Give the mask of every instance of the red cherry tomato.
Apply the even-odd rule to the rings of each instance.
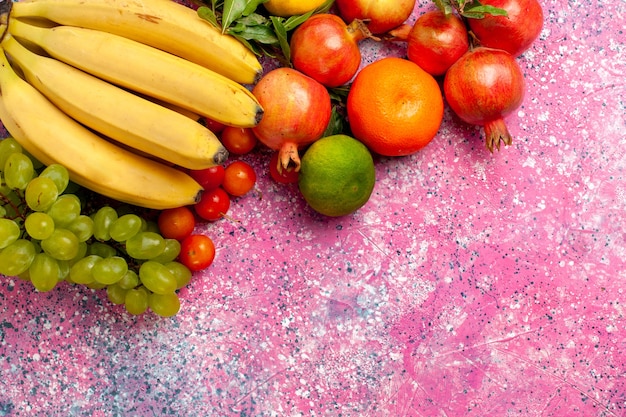
[[[294,183],[298,181],[299,176],[297,171],[292,167],[288,167],[288,169],[281,168],[281,173],[278,172],[278,163],[279,153],[275,151],[271,157],[269,169],[270,175],[273,180],[281,184],[285,184]]]
[[[224,179],[224,167],[220,165],[217,165],[212,167],[200,170],[190,170],[189,175],[194,179],[207,191],[213,190],[221,185]]]
[[[180,207],[178,208],[168,209],[164,210],[160,213],[157,221],[160,232],[164,237],[181,241],[192,233],[195,227],[195,216],[191,209],[187,207]]]
[[[199,216],[205,220],[210,221],[216,221],[225,216],[229,209],[230,205],[230,198],[226,191],[220,187],[207,191],[203,193],[200,201],[194,205],[194,209]]]
[[[190,235],[181,242],[181,251],[179,255],[179,262],[180,262],[192,271],[200,271],[210,266],[215,258],[215,247],[213,241],[208,237],[204,235]]]
[[[253,150],[256,145],[258,140],[250,128],[243,128],[228,126],[222,131],[220,138],[223,145],[231,154],[238,155],[243,155],[248,153]]]
[[[218,135],[225,129],[226,125],[223,124],[212,119],[208,118],[205,117],[205,121],[206,127],[210,130],[215,134]]]
[[[237,160],[228,165],[225,169],[225,177],[222,186],[226,192],[233,196],[241,196],[249,192],[254,186],[256,182],[256,174],[253,168],[247,163],[241,160]]]

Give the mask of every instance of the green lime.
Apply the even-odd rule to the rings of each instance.
[[[299,188],[305,200],[315,211],[328,216],[337,217],[352,213],[364,205],[369,199],[375,185],[375,169],[372,155],[366,146],[356,139],[345,135],[335,135],[320,139],[312,144],[301,159],[301,168],[299,174]]]

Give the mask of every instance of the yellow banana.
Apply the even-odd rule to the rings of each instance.
[[[254,53],[233,37],[225,34],[198,16],[196,11],[174,1],[151,0],[33,0],[25,2],[16,2],[13,6],[12,16],[45,18],[64,25],[84,27],[109,32],[153,46],[204,66],[240,83],[249,84],[256,83],[262,72],[262,67]]]
[[[228,157],[228,153],[217,138],[209,129],[181,114],[140,97],[55,59],[38,55],[30,51],[8,33],[0,44],[24,73],[26,80],[68,115],[90,128],[110,138],[128,146],[189,169],[201,169],[223,164]]]
[[[263,111],[254,95],[242,85],[199,65],[163,51],[129,39],[102,31],[68,26],[58,26],[51,28],[38,27],[15,18],[9,18],[8,32],[18,39],[30,42],[44,49],[50,56],[98,77],[132,90],[163,100],[225,124],[240,127],[253,127],[260,121]],[[151,0],[163,2],[167,0]]]
[[[93,133],[68,116],[49,101],[37,90],[17,75],[7,60],[4,52],[0,47],[0,119],[7,130],[27,151],[44,164],[59,163],[65,166],[70,174],[70,179],[78,184],[101,194],[123,202],[149,208],[160,209],[179,207],[197,202],[202,192],[201,186],[184,172],[164,165],[122,149]]]

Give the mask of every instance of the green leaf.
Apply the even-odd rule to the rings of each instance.
[[[269,27],[270,23],[269,19],[262,15],[257,13],[253,13],[246,16],[244,16],[237,20],[237,24],[238,23],[248,26],[265,25]]]
[[[345,85],[343,86],[335,87],[327,89],[332,100],[336,101],[340,103],[345,101],[346,100],[350,90],[350,85]]]
[[[483,5],[479,4],[479,5],[468,7],[470,8],[465,8],[461,14],[465,17],[470,18],[475,18],[479,19],[484,18],[486,14],[497,16],[508,16],[506,10],[498,8],[488,5]]]
[[[297,15],[289,17],[284,23],[285,30],[289,32],[296,28],[298,26],[303,23],[307,20],[312,16],[314,11],[310,11],[302,15]]]
[[[245,0],[224,0],[224,4],[222,16],[222,26],[224,29],[224,31],[237,19],[241,16],[246,7]]]
[[[274,16],[270,16],[280,47],[287,62],[291,62],[290,55],[290,47],[287,35],[287,31],[283,23],[284,19]]]
[[[345,118],[341,115],[337,109],[337,107],[332,107],[331,117],[327,126],[322,136],[322,137],[326,137],[334,135],[343,133],[347,134],[347,127],[345,122]]]
[[[314,14],[323,13],[327,13],[332,7],[335,2],[335,0],[327,0],[327,1],[314,10]]]
[[[242,11],[242,16],[248,16],[255,12],[261,4],[265,3],[270,0],[249,0],[247,5],[243,12]]]
[[[454,12],[454,8],[450,2],[450,0],[433,0],[436,6],[440,11],[446,15],[450,15]]]
[[[197,9],[197,12],[198,16],[207,21],[217,28],[221,30],[221,26],[218,21],[217,17],[211,8],[204,6],[202,6]]]
[[[312,15],[320,13],[325,13],[329,11],[333,4],[335,0],[327,0],[324,4],[313,10],[301,15],[295,15],[288,18],[284,23],[285,31],[289,32],[293,30],[298,26],[308,20]]]
[[[228,28],[232,23],[241,18],[249,15],[255,12],[259,5],[264,3],[269,0],[224,0],[224,3],[222,17],[222,28]]]
[[[227,33],[236,37],[259,42],[265,44],[279,46],[279,41],[271,27],[261,25],[249,26],[238,25],[228,29]]]

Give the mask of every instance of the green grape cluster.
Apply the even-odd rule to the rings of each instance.
[[[70,193],[78,187],[70,181],[67,169],[58,163],[44,166],[25,152],[14,138],[0,140],[0,274],[17,277],[30,281],[37,290],[43,292],[52,290],[61,281],[83,285],[96,289],[106,289],[107,297],[113,304],[123,304],[129,313],[138,315],[150,310],[160,316],[167,317],[175,315],[181,309],[177,291],[188,284],[192,276],[191,271],[177,260],[181,247],[179,241],[165,238],[160,234],[156,223],[132,212],[127,212],[105,204],[90,208],[90,213],[84,213],[86,203],[77,193]]]

